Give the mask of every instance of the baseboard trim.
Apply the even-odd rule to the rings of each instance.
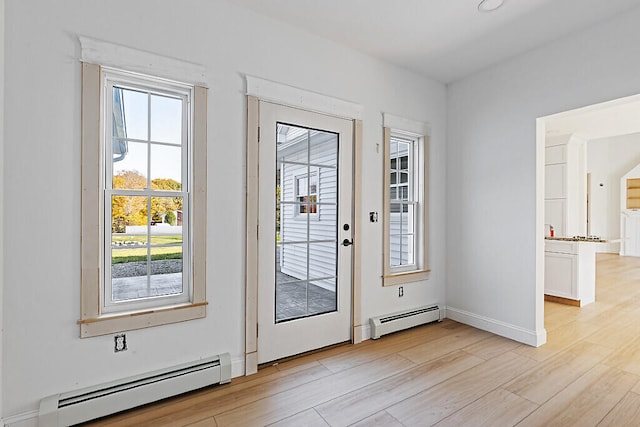
[[[38,423],[39,410],[34,410],[11,416],[5,417],[0,424],[1,425],[7,427],[37,427]]]
[[[366,340],[369,340],[371,337],[371,329],[369,324],[367,322],[367,324],[357,326],[353,329],[356,335],[354,337],[358,339],[353,341],[356,344]]]
[[[245,365],[243,357],[240,357],[232,359],[231,373],[231,377],[233,378],[240,377],[245,375]]]
[[[0,427],[37,427],[39,411],[35,410],[0,419]],[[236,358],[232,360],[232,378],[244,376],[244,360],[241,358]]]
[[[447,306],[446,311],[446,317],[452,320],[514,340],[531,346],[538,347],[546,342],[546,330],[538,331],[526,329],[504,322],[462,310],[453,307]]]

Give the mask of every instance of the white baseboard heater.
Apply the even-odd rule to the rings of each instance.
[[[67,426],[91,420],[211,385],[228,383],[231,378],[231,361],[228,352],[217,356],[165,369],[67,393],[50,396],[41,400],[38,421],[38,427],[50,427]]]
[[[442,320],[442,311],[438,305],[432,305],[376,317],[370,318],[371,332],[371,339],[378,339],[383,335],[409,328],[423,324]]]

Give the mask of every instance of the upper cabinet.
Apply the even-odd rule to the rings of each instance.
[[[586,141],[571,134],[547,136],[545,146],[545,223],[554,227],[556,236],[563,236],[586,235]]]
[[[551,164],[545,165],[545,200],[554,199],[567,199],[567,167],[566,163],[561,163],[559,164]]]
[[[561,144],[563,145],[547,146],[545,148],[545,165],[559,164],[563,164],[567,162],[567,148],[566,144]],[[554,142],[554,139],[552,139],[548,142]]]

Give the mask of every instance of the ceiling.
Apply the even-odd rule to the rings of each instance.
[[[234,4],[240,5],[281,22],[304,30],[445,83],[453,82],[485,68],[626,11],[640,5],[640,0],[506,0],[502,7],[491,13],[477,12],[478,0],[233,0]]]

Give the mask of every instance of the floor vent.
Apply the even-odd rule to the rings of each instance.
[[[442,312],[438,305],[432,305],[424,307],[372,318],[370,319],[371,329],[371,339],[377,339],[383,335],[423,324],[442,320]]]
[[[221,384],[229,382],[231,377],[231,363],[229,354],[225,353],[221,355],[142,375],[126,378],[121,380],[67,393],[50,396],[41,400],[38,421],[38,427],[48,427],[67,426],[95,419],[214,384]]]

